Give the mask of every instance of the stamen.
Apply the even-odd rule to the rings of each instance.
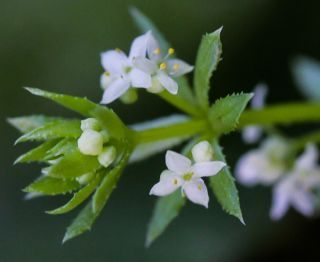
[[[178,184],[178,180],[176,179],[174,179],[173,182],[174,185],[177,185]]]
[[[107,71],[105,71],[104,74],[105,76],[109,77],[110,75],[111,74]]]
[[[154,54],[159,55],[161,52],[160,48],[156,48],[153,52]]]
[[[168,51],[168,55],[173,55],[175,53],[175,49],[171,48],[169,48]]]
[[[180,67],[180,65],[176,63],[173,65],[173,69],[174,71],[178,71]]]
[[[121,53],[123,51],[119,48],[115,48],[115,51],[119,53]]]
[[[160,70],[165,70],[167,68],[167,64],[163,62],[163,64],[162,62],[159,66]]]

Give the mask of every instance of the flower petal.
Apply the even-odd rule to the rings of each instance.
[[[172,193],[181,186],[182,180],[181,178],[174,173],[168,170],[164,170],[166,171],[163,171],[160,177],[160,181],[152,187],[149,194],[151,195],[164,196]]]
[[[173,77],[178,77],[188,73],[192,71],[194,67],[190,65],[182,60],[178,59],[171,59],[167,61],[168,67],[168,71],[171,73],[169,74],[175,76]]]
[[[157,79],[166,90],[170,93],[176,95],[178,92],[178,84],[170,77],[166,74],[162,72],[159,72],[156,77],[157,77]]]
[[[148,37],[147,49],[148,57],[153,61],[159,61],[162,57],[159,43],[158,42],[155,37],[151,34],[149,38]]]
[[[194,172],[194,177],[202,177],[213,176],[215,175],[225,167],[226,165],[224,162],[220,161],[212,161],[208,162],[202,162],[196,163],[192,166],[193,174]]]
[[[313,144],[308,144],[305,150],[301,156],[296,160],[296,168],[300,170],[312,170],[317,164],[318,156],[318,152],[317,147]]]
[[[192,179],[191,181],[184,184],[183,187],[183,191],[189,200],[193,202],[194,203],[202,205],[207,208],[208,208],[209,197],[208,194],[207,188],[203,180],[201,179]]]
[[[292,205],[295,209],[301,213],[306,216],[310,216],[313,214],[315,206],[314,205],[314,197],[307,191],[297,190],[292,194],[291,199],[292,197]]]
[[[146,56],[148,40],[151,34],[149,30],[148,32],[134,39],[134,41],[133,41],[130,49],[129,58],[131,60],[134,58],[140,57],[144,57]]]
[[[113,75],[109,75],[111,74],[107,75],[106,73],[103,73],[100,78],[100,84],[103,90],[104,88],[104,90],[117,78]]]
[[[103,95],[102,101],[99,103],[104,104],[106,104],[110,103],[118,98],[122,95],[129,89],[130,85],[129,81],[126,80],[122,78],[119,78],[113,82],[105,91]]]
[[[258,141],[262,135],[262,129],[258,126],[249,126],[245,128],[244,128],[242,132],[242,137],[243,141],[249,144],[254,143]]]
[[[152,80],[150,75],[138,69],[135,69],[135,68],[131,70],[129,74],[129,79],[130,77],[132,87],[141,88],[147,88],[151,87],[152,83]]]
[[[255,109],[259,109],[264,107],[265,103],[265,98],[267,94],[268,90],[268,88],[266,84],[260,83],[254,89],[254,95],[251,101],[251,107]]]
[[[191,160],[184,156],[178,153],[168,150],[166,154],[166,165],[168,168],[170,170],[179,175],[182,175],[188,172],[190,172],[189,171],[191,167]]]
[[[134,67],[135,67],[149,74],[152,74],[156,72],[157,68],[156,64],[150,60],[146,58],[142,57],[136,57],[138,58],[134,58],[132,62]]]
[[[102,65],[106,71],[112,74],[116,74],[119,75],[123,74],[125,67],[131,66],[126,55],[121,51],[111,50],[112,51],[108,51],[101,53],[101,59]]]

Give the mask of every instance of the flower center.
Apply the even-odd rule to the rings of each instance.
[[[160,70],[165,70],[167,68],[167,64],[163,62],[163,63],[160,64],[159,67]]]
[[[187,174],[183,175],[183,179],[186,181],[190,181],[193,175],[193,173],[185,173]]]
[[[128,74],[129,73],[131,72],[132,68],[130,67],[125,67],[124,70],[124,72]]]

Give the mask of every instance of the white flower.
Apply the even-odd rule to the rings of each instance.
[[[317,165],[318,153],[317,148],[313,145],[309,144],[304,153],[297,159],[293,170],[284,177],[275,187],[273,191],[273,201],[270,215],[272,219],[277,220],[281,218],[287,211],[291,205],[298,211],[304,215],[309,216],[313,214],[315,207],[315,203],[316,199],[312,192],[313,189],[320,186],[320,170]]]
[[[147,31],[147,33],[138,37],[134,39],[128,57],[120,50],[107,51],[101,54],[101,59],[102,65],[106,72],[101,76],[101,84],[104,90],[105,89],[101,103],[106,104],[110,103],[118,98],[128,91],[129,87],[138,88],[149,88],[152,84],[151,75],[141,70],[136,67],[132,63],[134,59],[146,56],[148,37],[149,38],[151,33]]]
[[[273,183],[280,178],[281,174],[282,176],[286,170],[286,160],[289,151],[289,147],[286,142],[282,139],[273,137],[268,139],[262,144],[260,148],[250,151],[243,155],[238,162],[235,169],[236,178],[240,183],[251,186],[257,184],[263,184],[268,185]]]
[[[266,85],[264,84],[258,84],[254,89],[254,96],[252,100],[251,101],[251,107],[254,109],[259,109],[263,108],[265,103],[265,99],[268,89]],[[243,140],[247,143],[254,143],[258,141],[262,134],[262,129],[258,126],[249,126],[245,128],[244,127],[242,134],[242,136]]]
[[[191,160],[184,156],[175,152],[171,151],[167,151],[166,156],[166,165],[168,169],[163,171],[160,177],[160,181],[151,188],[150,193],[151,195],[164,196],[172,193],[180,187],[181,187],[182,193],[186,195],[189,200],[195,203],[208,207],[209,198],[206,186],[204,182],[201,178],[202,177],[214,176],[224,167],[227,165],[223,162],[219,161],[214,161],[204,162],[192,164]]]
[[[178,77],[183,75],[193,70],[193,67],[183,61],[179,59],[169,59],[170,55],[174,54],[174,49],[169,48],[168,52],[164,57],[161,53],[161,50],[159,44],[152,34],[150,34],[147,44],[147,50],[148,58],[142,57],[142,56],[134,58],[133,64],[138,68],[152,76],[152,86],[147,90],[153,93],[158,93],[165,89],[172,94],[178,94],[178,85],[172,77]]]
[[[99,132],[89,129],[83,132],[78,140],[78,147],[81,153],[85,155],[90,155],[94,156],[98,155],[102,152],[103,146],[103,136]]]

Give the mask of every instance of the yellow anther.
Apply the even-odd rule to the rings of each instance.
[[[175,53],[175,50],[173,48],[169,48],[168,50],[168,54],[171,55]]]
[[[153,52],[154,54],[159,55],[161,52],[160,48],[156,48]]]
[[[173,70],[175,71],[179,70],[180,66],[180,65],[175,63],[173,66]]]
[[[109,77],[110,75],[111,74],[107,71],[105,71],[104,74],[105,76]]]
[[[115,48],[115,51],[119,53],[121,53],[123,51],[119,48]]]
[[[161,63],[159,67],[161,71],[162,70],[165,70],[167,68],[167,64],[163,62],[164,63]]]
[[[176,179],[174,179],[173,184],[176,185],[178,184],[178,180]]]

